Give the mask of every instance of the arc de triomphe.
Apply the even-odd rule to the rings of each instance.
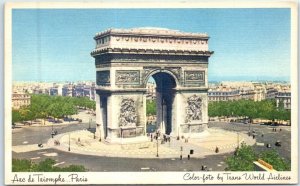
[[[95,58],[96,74],[96,136],[109,142],[116,143],[126,143],[146,140],[146,86],[148,79],[152,76],[156,82],[157,128],[163,133],[174,136],[198,137],[207,126],[208,118],[208,101],[207,97],[208,83],[207,75],[208,71],[208,59],[214,53],[208,49],[208,35],[200,33],[187,33],[174,30],[155,28],[136,28],[134,29],[111,29],[96,34],[94,38],[96,42],[96,47],[90,54]]]

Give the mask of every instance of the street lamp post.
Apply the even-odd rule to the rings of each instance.
[[[156,157],[159,157],[158,152],[158,130],[156,133],[157,146],[157,153]]]
[[[250,125],[250,121],[248,124],[249,124],[249,133],[251,130]]]
[[[181,148],[181,154],[180,159],[182,159],[182,155],[183,147],[181,145],[180,150]]]
[[[53,124],[52,122],[52,128],[51,133],[52,139],[54,135]]]
[[[91,123],[91,118],[89,118],[89,129],[91,129],[91,125],[90,127]]]
[[[237,132],[237,146],[239,149],[239,132]]]
[[[68,151],[70,151],[70,132],[69,135],[69,144]]]
[[[100,138],[99,136],[99,142],[101,142],[101,125],[99,125],[99,134]]]

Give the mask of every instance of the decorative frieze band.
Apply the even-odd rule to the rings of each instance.
[[[111,53],[115,53],[134,54],[152,54],[159,55],[157,54],[166,55],[188,55],[201,56],[205,56],[209,57],[210,56],[214,53],[213,51],[195,50],[178,50],[154,49],[135,49],[117,48],[96,48],[91,52],[91,56],[102,55],[100,54]]]
[[[185,71],[185,83],[187,84],[200,83],[205,82],[205,71]]]
[[[135,85],[140,84],[140,71],[138,70],[117,70],[116,73],[116,82],[117,86],[119,84],[127,84],[131,85],[131,84]]]
[[[188,39],[176,38],[178,39],[172,38],[154,37],[141,37],[133,36],[129,37],[127,36],[121,37],[123,36],[118,36],[114,38],[116,41],[127,42],[141,42],[145,43],[149,42],[154,43],[161,43],[176,44],[184,44],[197,45],[201,45],[208,44],[208,40],[207,38],[201,39]]]

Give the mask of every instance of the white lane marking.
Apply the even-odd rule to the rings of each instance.
[[[259,146],[264,146],[264,143],[260,143],[256,142],[256,145]]]
[[[48,152],[46,151],[42,151],[44,152],[37,152],[37,154],[44,154]]]
[[[66,163],[64,162],[59,162],[61,163],[57,163],[52,166],[56,166]]]
[[[24,141],[23,144],[28,144],[28,141]]]
[[[39,150],[42,149],[36,144],[30,144],[28,145],[29,144],[25,145],[12,146],[12,150],[17,153],[23,152],[27,152]],[[46,149],[50,147],[48,147],[43,147],[43,149]]]
[[[149,170],[151,168],[147,167],[142,167],[141,170]]]
[[[40,159],[40,157],[34,157],[29,159],[32,159],[30,160]]]
[[[49,157],[52,156],[57,156],[59,154],[55,153],[47,153],[42,155],[47,156]]]

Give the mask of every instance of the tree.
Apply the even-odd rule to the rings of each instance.
[[[12,111],[13,117],[13,122],[22,121],[33,120],[39,118],[40,118],[44,119],[44,123],[45,123],[45,119],[49,116],[51,116],[55,118],[60,118],[64,116],[76,114],[78,111],[76,106],[84,107],[87,108],[95,110],[96,106],[96,105],[95,101],[90,100],[86,97],[73,98],[73,97],[52,96],[40,94],[38,95],[31,95],[31,105],[26,107],[24,107],[18,110],[14,110]]]
[[[273,150],[264,151],[259,155],[260,159],[261,159],[268,163],[272,165],[275,170],[280,171],[289,171],[291,170],[290,163],[284,160],[284,158],[280,157],[278,153],[273,149]]]
[[[20,112],[17,110],[12,110],[12,124],[16,124],[14,123],[22,121],[22,118]]]
[[[55,162],[56,161],[50,158],[48,158],[42,161],[37,164],[32,162],[32,161],[24,159],[12,159],[12,171],[15,172],[83,172],[87,171],[85,167],[81,165],[72,165],[65,167],[58,167],[54,166]]]
[[[240,148],[237,149],[234,155],[227,158],[226,160],[227,168],[224,170],[231,171],[252,171],[254,170],[254,166],[253,161],[257,160],[257,156],[255,152],[251,146],[246,145],[243,143]]]
[[[36,113],[36,117],[38,118],[42,118],[44,120],[44,124],[45,124],[45,120],[49,115],[48,108],[51,103],[51,99],[50,96],[46,95],[32,95],[31,98],[31,108],[33,108]]]
[[[73,104],[69,102],[65,102],[62,106],[63,113],[62,114],[66,116],[76,114],[77,112],[77,110]]]
[[[37,172],[52,172],[53,170],[53,165],[55,164],[55,160],[49,158],[45,159],[44,161],[42,161],[37,164],[33,164],[33,166],[32,166],[34,171]]]
[[[247,100],[241,99],[243,100],[226,101],[214,102],[210,102],[208,106],[208,113],[209,117],[222,116],[237,116],[241,117],[248,118],[251,120],[257,118],[273,120],[277,119],[280,120],[290,120],[290,111],[284,109],[283,106],[279,106],[279,108],[276,107],[276,103],[275,99],[265,100],[255,102],[255,101],[251,100]]]
[[[155,101],[151,100],[147,100],[146,103],[146,114],[147,116],[152,115],[156,115],[156,105]]]
[[[71,166],[60,168],[61,169],[57,172],[85,172],[86,170],[86,168],[84,166],[80,165],[69,165]]]
[[[22,159],[12,159],[12,171],[15,172],[29,172],[31,169],[31,162],[30,160]]]
[[[284,158],[280,157],[278,153],[273,149],[273,150],[262,151],[261,153],[257,155],[251,146],[247,145],[243,143],[239,149],[237,149],[235,153],[231,156],[227,158],[225,162],[226,162],[227,166],[225,170],[228,171],[254,171],[254,164],[253,162],[258,160],[259,158],[272,165],[275,170],[280,171],[289,171],[290,169],[290,162],[285,161]]]
[[[49,115],[50,115],[55,118],[60,118],[62,115],[63,110],[62,109],[62,104],[57,102],[58,103],[54,103],[50,105],[49,105],[48,109]]]

